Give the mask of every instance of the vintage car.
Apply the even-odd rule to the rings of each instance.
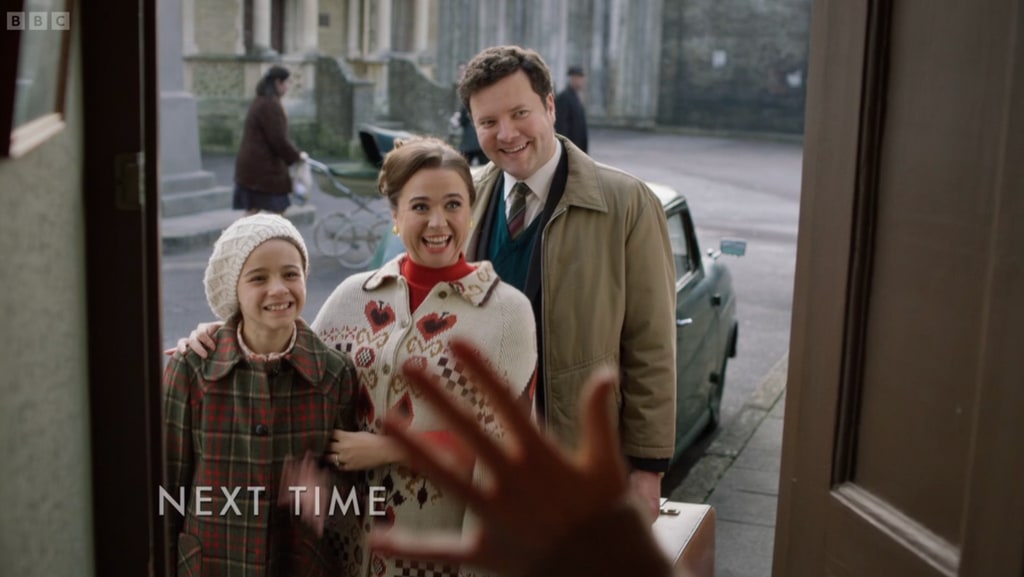
[[[723,254],[742,256],[746,249],[746,242],[738,239],[723,239],[717,251],[710,249],[705,253],[701,252],[688,204],[684,196],[666,185],[647,183],[659,198],[665,210],[676,275],[676,337],[677,397],[675,458],[679,457],[705,430],[718,426],[728,360],[737,354],[738,322],[736,318],[736,298],[729,269],[720,258]]]
[[[722,239],[719,250],[701,253],[687,201],[680,193],[665,185],[647,183],[664,206],[675,267],[677,300],[675,320],[676,328],[677,399],[675,460],[706,430],[718,426],[728,360],[737,354],[738,324],[736,317],[736,299],[729,270],[720,258],[723,254],[743,256],[747,244],[743,240]],[[385,235],[368,268],[377,268],[404,251],[401,241],[396,235]]]

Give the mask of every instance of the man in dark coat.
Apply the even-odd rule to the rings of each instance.
[[[488,159],[482,150],[470,115],[466,108],[463,106],[457,114],[457,122],[462,131],[462,137],[459,144],[459,150],[470,165],[484,165],[488,163]]]
[[[558,94],[555,100],[556,116],[555,129],[557,133],[567,137],[579,148],[584,152],[588,152],[588,137],[585,110],[579,94],[584,90],[585,82],[585,76],[581,66],[571,66],[568,71],[569,85]]]

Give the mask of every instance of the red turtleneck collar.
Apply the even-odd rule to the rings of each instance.
[[[475,267],[466,262],[464,255],[460,255],[459,259],[455,264],[440,268],[432,268],[416,264],[407,256],[400,262],[400,272],[409,284],[410,292],[410,309],[413,313],[427,296],[432,288],[439,282],[451,282],[462,278],[474,271]]]

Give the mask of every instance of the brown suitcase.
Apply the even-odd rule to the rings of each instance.
[[[715,511],[710,505],[663,501],[661,508],[661,513],[653,526],[654,535],[662,550],[677,568],[685,568],[690,577],[714,577],[715,545]]]

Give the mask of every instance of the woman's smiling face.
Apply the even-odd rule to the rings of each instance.
[[[401,189],[393,217],[400,236],[408,254],[414,263],[431,268],[440,268],[452,265],[458,261],[469,233],[472,212],[469,191],[463,178],[454,170],[443,168],[424,168],[413,174]]]

